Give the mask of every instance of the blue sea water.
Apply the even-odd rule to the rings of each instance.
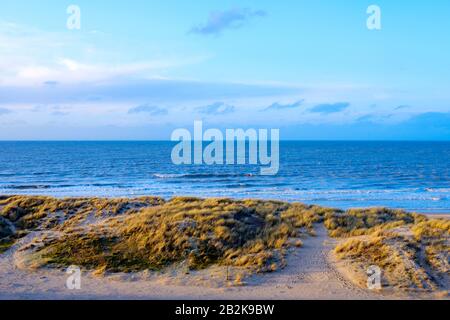
[[[102,196],[106,197],[156,195],[169,198],[176,195],[211,196],[246,198],[276,199],[309,203],[341,208],[383,206],[430,213],[450,213],[450,142],[280,142],[280,170],[277,176],[259,176],[260,166],[240,165],[198,166],[174,165],[170,159],[173,142],[0,142],[0,194],[24,194],[62,196]]]

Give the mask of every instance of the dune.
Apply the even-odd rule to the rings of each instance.
[[[0,299],[352,299],[448,299],[450,269],[449,264],[450,221],[444,217],[434,217],[383,208],[340,210],[296,203],[249,200],[179,198],[169,200],[153,197],[109,199],[91,198],[76,198],[58,199],[49,197],[4,196],[0,204]],[[382,288],[378,290],[367,289],[367,267],[377,264],[382,270]],[[67,268],[73,265],[80,267],[82,273],[80,290],[69,290],[66,286]]]

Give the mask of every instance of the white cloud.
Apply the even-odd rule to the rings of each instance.
[[[1,58],[0,65],[0,86],[22,86],[39,85],[48,81],[53,81],[67,84],[103,81],[119,77],[161,78],[161,72],[178,67],[198,63],[208,58],[204,56],[189,57],[176,55],[172,56],[168,55],[162,58],[158,57],[151,57],[143,61],[131,61],[123,57],[116,57],[115,62],[110,61],[108,54],[96,47],[96,41],[104,35],[100,33],[90,33],[81,34],[66,32],[50,32],[6,22],[0,22],[0,54]]]
[[[39,85],[45,82],[50,81],[67,84],[86,83],[101,81],[111,80],[122,77],[149,78],[153,78],[160,79],[157,71],[177,66],[181,62],[166,60],[157,60],[148,62],[144,62],[117,64],[90,64],[84,63],[68,58],[58,58],[54,63],[46,65],[30,65],[11,67],[8,77],[3,78],[2,85],[15,85],[20,86]]]

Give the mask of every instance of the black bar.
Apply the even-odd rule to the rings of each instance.
[[[46,319],[63,319],[68,317],[72,318],[87,319],[95,318],[99,319],[118,318],[125,320],[138,319],[306,319],[320,319],[325,316],[331,316],[333,320],[338,318],[355,319],[377,318],[381,320],[398,316],[401,320],[424,314],[429,319],[433,316],[443,315],[447,314],[450,306],[449,300],[441,301],[342,301],[338,300],[328,301],[272,301],[240,300],[238,301],[0,301],[0,310],[9,310],[14,312],[14,319],[19,319],[31,316]],[[203,313],[206,307],[208,311],[207,314]]]

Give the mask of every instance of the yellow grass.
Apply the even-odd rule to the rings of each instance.
[[[330,236],[335,237],[348,237],[366,235],[379,231],[392,229],[403,225],[422,222],[426,220],[426,217],[422,215],[412,213],[408,213],[402,210],[394,210],[386,208],[372,208],[368,209],[351,209],[344,213],[336,213],[327,215],[325,222],[325,226],[329,231]]]
[[[8,249],[16,240],[33,231],[39,235],[34,243],[21,248],[22,252],[27,252],[33,266],[65,267],[71,265],[77,265],[93,271],[98,275],[108,272],[130,272],[148,270],[161,270],[178,263],[191,269],[203,269],[213,264],[241,268],[247,270],[230,279],[235,285],[245,284],[243,278],[250,272],[272,272],[284,267],[289,248],[302,248],[304,239],[315,235],[314,227],[322,222],[331,236],[341,240],[335,251],[338,258],[349,261],[363,269],[371,265],[382,267],[384,284],[395,287],[445,291],[441,286],[449,277],[450,229],[450,220],[430,220],[421,215],[383,208],[353,209],[346,212],[328,208],[275,201],[216,199],[200,199],[189,197],[178,197],[168,201],[155,197],[144,197],[133,199],[74,198],[60,199],[45,197],[13,196],[0,198],[0,253]]]
[[[216,199],[175,198],[167,202],[157,198],[125,199],[57,199],[41,197],[14,197],[3,201],[4,207],[1,214],[23,229],[33,230],[44,225],[46,230],[58,230],[62,236],[44,239],[36,255],[42,264],[57,266],[77,265],[94,270],[98,273],[109,271],[115,272],[120,271],[160,270],[175,263],[185,261],[190,269],[202,269],[214,264],[243,267],[256,271],[270,272],[284,266],[287,249],[292,246],[301,246],[300,239],[293,243],[290,239],[297,238],[301,235],[312,234],[314,223],[321,221],[323,215],[330,210],[317,207],[272,201]],[[104,218],[101,224],[85,223],[92,214]],[[65,218],[60,221],[53,215],[59,211]]]
[[[338,258],[346,260],[359,267],[364,271],[371,265],[375,265],[381,268],[383,272],[383,278],[385,285],[400,288],[432,290],[444,289],[448,287],[448,277],[450,273],[449,259],[450,255],[450,220],[429,220],[422,216],[411,214],[406,216],[402,213],[391,212],[388,219],[383,218],[374,223],[356,222],[351,217],[352,224],[343,223],[335,225],[331,229],[331,235],[339,235],[349,239],[340,243],[335,249]]]

